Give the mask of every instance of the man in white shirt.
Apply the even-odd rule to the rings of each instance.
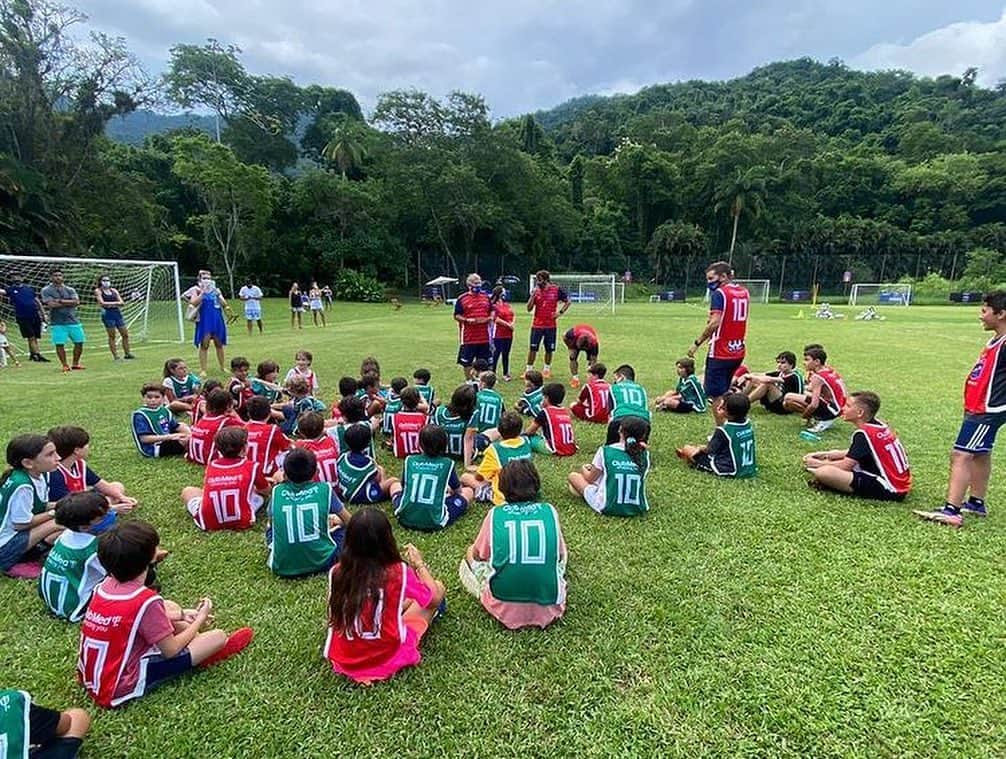
[[[249,335],[253,333],[253,322],[257,322],[258,327],[260,334],[263,330],[261,315],[261,305],[260,301],[263,296],[262,291],[255,282],[255,280],[250,278],[245,286],[242,287],[239,292],[239,299],[244,302],[246,322]]]

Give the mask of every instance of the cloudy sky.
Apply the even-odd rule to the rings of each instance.
[[[67,0],[88,14],[94,27],[124,37],[153,74],[163,70],[172,43],[202,43],[209,36],[241,47],[245,65],[251,73],[286,75],[301,84],[318,83],[349,88],[369,110],[380,91],[414,86],[439,96],[456,88],[483,93],[497,118],[550,107],[578,94],[632,92],[648,84],[696,78],[730,79],[766,62],[808,55],[824,60],[838,56],[855,68],[906,68],[921,74],[962,73],[969,65],[980,67],[980,83],[989,85],[1006,76],[1006,15],[1002,0],[760,0],[447,0],[93,0]]]

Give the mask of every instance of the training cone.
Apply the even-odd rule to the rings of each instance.
[[[798,313],[794,316],[790,318],[799,319],[803,319],[804,317],[804,313],[802,309],[798,311]]]

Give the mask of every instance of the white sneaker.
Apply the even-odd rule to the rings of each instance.
[[[835,421],[834,419],[830,420],[820,420],[807,430],[818,435],[832,427]]]

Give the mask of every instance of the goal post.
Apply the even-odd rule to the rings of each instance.
[[[16,274],[38,294],[50,281],[51,272],[57,267],[63,272],[66,285],[74,288],[80,299],[77,314],[86,331],[95,339],[106,331],[100,319],[102,310],[93,294],[101,277],[108,277],[126,304],[119,308],[134,341],[183,343],[185,335],[178,267],[175,261],[0,255],[0,290],[10,286]],[[2,298],[0,302],[0,317],[13,326],[15,313],[9,298]],[[17,328],[8,330],[9,339],[19,339]]]
[[[865,305],[877,306],[882,305],[910,306],[912,296],[912,285],[907,283],[858,283],[851,286],[848,302],[850,306]]]
[[[586,274],[570,273],[554,274],[550,274],[550,281],[566,291],[571,303],[587,305],[598,311],[609,311],[615,313],[616,302],[624,303],[624,283],[619,283],[615,274]],[[534,273],[529,278],[529,291],[533,293],[536,286]],[[618,284],[622,285],[620,290]]]
[[[750,302],[763,303],[770,302],[771,280],[767,279],[734,279],[730,281],[736,285],[743,286],[748,290],[750,298]],[[709,299],[709,293],[707,289],[704,298],[707,302]]]

